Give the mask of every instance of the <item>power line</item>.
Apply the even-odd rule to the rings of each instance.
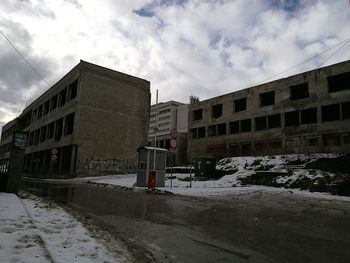
[[[347,41],[332,54],[328,57],[315,68],[317,68],[324,64],[326,62],[335,55],[344,47],[350,42],[350,39],[347,40],[349,41]]]
[[[299,66],[321,55],[338,46],[344,43],[344,45],[342,46],[334,53],[324,61],[318,66],[316,68],[320,67],[323,64],[334,55],[347,44],[350,42],[350,38],[348,38],[344,40],[329,48],[301,62],[296,65],[271,76],[255,84],[254,86],[261,84],[277,76],[282,74]]]
[[[0,32],[3,36],[14,49],[21,57],[30,67],[47,85],[49,88],[50,86],[50,85],[40,73],[30,62],[26,59],[16,47],[7,37],[0,29]]]

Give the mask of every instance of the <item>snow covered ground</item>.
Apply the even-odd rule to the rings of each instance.
[[[333,196],[327,193],[322,193],[303,191],[296,189],[288,189],[281,187],[270,187],[258,185],[254,185],[246,186],[242,185],[241,179],[247,178],[257,171],[266,171],[279,172],[283,175],[276,177],[276,182],[282,185],[290,185],[303,178],[314,179],[334,176],[334,174],[329,172],[312,169],[304,169],[304,165],[321,158],[334,158],[340,155],[332,154],[315,154],[311,155],[301,154],[296,154],[292,155],[267,156],[247,157],[238,157],[226,158],[219,161],[216,168],[222,171],[227,171],[226,175],[217,180],[196,181],[192,181],[191,188],[188,179],[190,174],[173,174],[173,180],[170,179],[170,174],[167,174],[166,187],[158,187],[158,189],[182,195],[199,196],[211,196],[230,195],[256,191],[263,192],[291,192],[308,197],[317,197],[327,199],[336,199],[350,201],[350,197]],[[126,174],[124,175],[114,175],[99,177],[84,178],[84,179],[97,184],[103,184],[133,188],[138,191],[145,188],[135,187],[136,181],[136,174]]]
[[[15,194],[0,193],[0,262],[24,262],[28,263],[47,262],[127,262],[123,255],[118,256],[111,253],[98,241],[94,239],[88,231],[79,221],[57,205],[53,203],[46,202],[39,198],[31,196],[26,199],[20,199]]]

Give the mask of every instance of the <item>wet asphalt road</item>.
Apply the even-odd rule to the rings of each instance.
[[[210,198],[201,198],[149,193],[119,189],[112,189],[86,185],[74,186],[69,191],[69,205],[97,220],[101,225],[106,227],[126,242],[135,256],[137,262],[319,262],[350,262],[350,202],[310,198],[304,198],[290,192],[282,193],[269,193],[258,191],[238,195]]]

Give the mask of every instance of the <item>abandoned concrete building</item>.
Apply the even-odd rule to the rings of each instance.
[[[157,132],[157,147],[164,148],[170,151],[175,154],[175,164],[185,164],[187,161],[187,147],[188,125],[188,105],[180,102],[174,101],[168,101],[151,106],[150,119],[148,134],[148,146],[154,146],[154,141],[155,129]],[[177,131],[176,138],[172,138],[171,132],[174,128]],[[175,145],[171,146],[172,139],[176,141]]]
[[[137,157],[137,148],[147,144],[147,136],[150,102],[150,82],[139,78],[83,61],[81,62],[43,94],[28,106],[16,120],[17,126],[9,134],[19,130],[27,132],[28,136],[27,146],[24,152],[24,173],[29,176],[62,177],[81,176],[91,174],[102,174],[111,170],[115,173],[135,168]],[[4,135],[8,130],[6,125],[3,130],[4,143],[0,146],[5,148],[10,140]],[[1,162],[5,162],[8,156],[4,156]]]
[[[3,191],[5,186],[7,182],[7,178],[6,176],[9,170],[10,164],[11,151],[13,138],[13,134],[16,128],[17,120],[17,119],[11,121],[2,127],[1,139],[0,144],[0,191]]]
[[[340,63],[299,74],[203,101],[191,104],[189,110],[189,137],[188,150],[191,158],[202,155],[220,158],[231,156],[260,155],[298,153],[333,152],[341,153],[350,151],[350,60]]]

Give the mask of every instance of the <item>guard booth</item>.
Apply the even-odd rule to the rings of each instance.
[[[166,163],[168,150],[162,148],[146,147],[140,147],[138,150],[138,155],[139,153],[138,159],[137,180],[136,184],[137,186],[153,188],[156,187],[165,187]],[[156,155],[155,168],[154,165],[154,155]]]
[[[192,163],[194,164],[195,170],[195,177],[200,178],[215,178],[217,177],[216,166],[216,160],[213,158],[204,156],[200,156],[192,159]]]

